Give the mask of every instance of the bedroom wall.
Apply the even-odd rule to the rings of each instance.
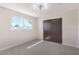
[[[77,39],[78,37],[78,48],[79,48],[79,7],[78,9],[78,22],[77,20],[78,27],[77,25],[78,29],[77,31],[78,31],[77,33],[78,35]]]
[[[26,15],[12,10],[6,8],[0,7],[0,50],[6,49],[14,46],[17,45],[27,42],[38,38],[36,38],[37,36],[37,19],[31,16]],[[28,19],[32,20],[32,22],[33,26],[31,30],[24,29],[20,29],[16,30],[11,29],[11,17],[14,16],[20,16],[25,18]]]
[[[77,44],[78,45],[77,33],[78,31],[77,32],[78,29],[77,28],[78,24],[77,26],[78,17],[78,13],[77,15],[78,11],[76,8],[75,10],[71,10],[67,12],[62,15],[63,19],[63,29],[62,27],[63,31],[63,44],[66,45],[74,47],[77,47],[78,48]]]
[[[39,27],[38,34],[39,34],[38,37],[39,39],[43,39],[43,20],[53,19],[62,17],[62,37],[63,43],[61,44],[70,46],[74,47],[78,47],[77,44],[78,46],[77,33],[77,9],[73,9],[75,10],[71,10],[66,12],[62,14],[52,14],[50,17],[48,14],[48,17],[38,19],[38,29]]]

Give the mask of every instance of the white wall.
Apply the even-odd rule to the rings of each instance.
[[[77,38],[77,9],[73,9],[75,10],[71,10],[62,14],[56,14],[58,15],[53,14],[50,16],[43,18],[38,19],[38,27],[39,25],[38,29],[39,27],[38,32],[39,36],[38,37],[39,39],[43,39],[43,20],[54,19],[54,18],[58,18],[62,17],[62,37],[63,43],[61,44],[75,47],[77,47],[78,43],[76,42],[78,41]]]
[[[77,10],[73,10],[69,11],[65,13],[64,13],[62,17],[63,17],[63,27],[62,25],[63,29],[62,27],[63,33],[63,44],[65,45],[74,46],[72,47],[77,47],[78,43],[76,42],[78,42],[77,37],[77,18],[78,20],[77,15]]]
[[[19,12],[14,11],[1,7],[0,8],[0,50],[2,50],[13,46],[18,45],[22,43],[27,42],[38,38],[36,38],[37,36],[37,19],[33,17],[19,13]],[[13,30],[11,28],[11,17],[14,16],[20,16],[25,18],[28,19],[32,20],[33,25],[32,30],[23,29]]]
[[[78,49],[79,47],[79,8],[78,11],[78,22],[77,20],[78,27],[77,25],[78,29],[77,27],[78,31],[77,29],[78,32],[77,33],[78,37],[77,35],[78,41]]]

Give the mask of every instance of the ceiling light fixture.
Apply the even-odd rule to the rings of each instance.
[[[34,9],[43,10],[47,9],[47,4],[45,3],[35,3],[33,6]]]

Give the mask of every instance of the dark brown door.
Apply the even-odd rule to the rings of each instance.
[[[56,19],[44,20],[43,22],[43,26],[44,30],[43,31],[44,33],[43,37],[44,35],[44,40],[50,41],[58,43],[62,43],[62,18],[58,18]]]

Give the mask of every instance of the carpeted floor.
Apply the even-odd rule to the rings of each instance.
[[[0,52],[0,55],[78,55],[79,54],[79,49],[68,46],[62,45],[61,44],[58,44],[53,42],[44,41],[39,43],[38,45],[37,42],[39,42],[40,40],[35,40],[12,48],[9,48],[9,49]],[[34,46],[32,44],[34,44]],[[36,43],[36,44],[35,44]],[[32,45],[32,46],[31,46]]]

